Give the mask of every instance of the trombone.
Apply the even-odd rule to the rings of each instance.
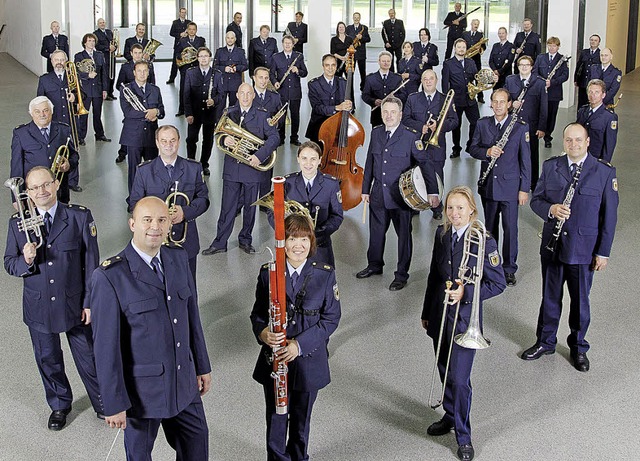
[[[116,58],[122,57],[120,46],[120,37],[118,28],[112,31],[113,37],[110,45],[117,49],[113,51],[110,51],[109,58],[110,58],[109,77],[110,80],[114,80],[115,76]]]
[[[68,86],[66,90],[67,100],[67,107],[69,115],[69,120],[74,146],[78,150],[79,140],[76,118],[82,115],[86,115],[90,112],[83,105],[80,83],[77,73],[76,64],[70,60],[65,63],[65,70]],[[75,98],[77,105],[77,110],[75,105],[69,101],[69,99],[73,91],[75,91]]]
[[[438,139],[443,127],[448,112],[455,96],[455,91],[451,88],[447,93],[444,103],[436,121],[437,125],[435,130],[427,142],[427,144],[437,148],[439,147]],[[425,150],[427,146],[424,145],[425,132],[415,143],[417,150]],[[426,123],[428,126],[433,118],[433,114],[429,114],[429,118]]]
[[[177,201],[180,196],[185,201],[184,206],[189,206],[190,202],[189,197],[184,193],[178,191],[178,187],[179,181],[175,181],[175,186],[172,193],[169,194],[165,200],[165,202],[169,209],[169,214],[172,215],[176,213],[177,209]],[[166,243],[172,243],[178,245],[180,245],[186,241],[187,235],[187,230],[188,222],[184,219],[184,224],[183,231],[179,239],[173,237],[173,225],[172,223],[170,231],[165,240]]]
[[[56,180],[61,183],[65,172],[61,170],[61,167],[64,163],[69,161],[70,151],[69,144],[71,140],[71,135],[67,139],[66,144],[59,147],[56,152],[54,159],[51,166],[51,170]]]
[[[8,179],[4,183],[5,187],[9,188],[15,197],[18,214],[20,220],[18,223],[18,230],[25,233],[26,241],[28,244],[35,243],[37,249],[44,243],[44,236],[41,228],[44,224],[43,216],[37,214],[34,202],[31,199],[26,192],[20,192],[20,187],[25,183],[22,177],[13,177]],[[33,232],[37,241],[33,241],[30,236],[29,231]]]
[[[464,348],[473,349],[484,349],[490,347],[490,341],[483,337],[480,325],[480,285],[482,280],[486,237],[486,230],[484,224],[479,221],[473,221],[464,234],[464,243],[462,260],[459,267],[458,277],[463,285],[473,285],[474,289],[472,305],[468,328],[464,333],[455,335],[460,306],[460,302],[454,302],[446,292],[444,297],[442,317],[432,376],[431,387],[428,402],[431,408],[435,409],[442,405],[444,397],[453,346],[453,342]],[[452,336],[448,346],[448,351],[440,398],[434,402],[433,398],[436,376],[438,372],[438,362],[444,338],[444,330],[447,317],[447,308],[455,304],[455,311],[453,323],[451,328]],[[469,264],[471,256],[476,258],[476,264],[472,268]],[[446,281],[446,290],[451,290],[452,281]],[[472,245],[477,245],[475,254],[472,249]]]

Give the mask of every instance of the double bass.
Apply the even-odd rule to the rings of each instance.
[[[356,152],[359,147],[364,145],[365,137],[364,129],[360,122],[348,111],[344,110],[333,115],[322,123],[319,130],[318,138],[323,144],[323,155],[319,169],[324,173],[334,176],[339,180],[342,198],[342,208],[346,211],[355,207],[361,202],[362,187],[364,170],[356,161]],[[354,59],[355,48],[352,44],[348,50],[348,57],[346,61],[347,79],[345,94],[345,99],[349,98],[353,83]]]

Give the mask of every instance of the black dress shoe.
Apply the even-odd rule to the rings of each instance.
[[[210,172],[209,168],[203,168],[203,172],[204,176],[210,176]]]
[[[202,251],[201,255],[212,255],[220,253],[226,253],[228,249],[224,248],[218,248],[211,246],[210,247]]]
[[[461,149],[460,150],[454,149],[450,155],[449,158],[458,158],[460,157]]]
[[[278,147],[283,146],[284,146],[285,142],[284,144],[284,141],[281,141],[278,145]]]
[[[83,190],[80,186],[76,185],[74,186],[69,186],[70,190],[75,191],[73,192],[78,192],[78,193],[83,191]]]
[[[299,146],[301,145],[300,141],[296,139],[297,140],[291,140],[290,143],[295,146]]]
[[[256,251],[254,247],[252,245],[248,244],[240,244],[239,247],[241,249],[246,253],[249,254],[254,254]]]
[[[174,82],[174,80],[170,80],[166,81],[166,84],[173,84]]]
[[[571,356],[575,369],[581,372],[585,372],[589,371],[590,365],[589,359],[587,357],[586,353],[573,353],[572,351]]]
[[[389,288],[390,291],[398,291],[404,288],[407,284],[407,282],[405,281],[394,280],[390,285]]]
[[[107,138],[105,137],[107,136],[101,135],[103,136],[98,136],[95,138],[97,142],[98,141],[107,142],[111,142],[111,139]]]
[[[552,146],[551,142],[549,141],[545,141],[545,146],[543,147],[547,148],[551,148]]]
[[[177,117],[184,116],[184,112],[179,112],[174,115]]]
[[[439,212],[433,212],[433,219],[437,220],[441,220],[443,217],[442,212],[437,211]]]
[[[459,446],[457,453],[458,458],[462,461],[470,461],[474,459],[474,450],[472,445],[470,444],[465,444]]]
[[[100,412],[96,412],[96,416],[98,419],[105,420],[105,416],[104,414]]]
[[[110,100],[114,101],[118,99],[116,96],[112,95],[108,97],[110,98]]]
[[[449,433],[453,427],[453,424],[442,419],[430,425],[427,429],[427,434],[434,436],[439,436],[444,435]]]
[[[66,424],[66,418],[72,409],[70,408],[62,410],[56,410],[52,411],[48,421],[48,430],[58,431],[62,429]]]
[[[549,355],[555,353],[555,349],[547,349],[540,345],[535,345],[524,351],[521,355],[521,359],[526,360],[535,360],[539,358],[544,355]]]
[[[517,282],[516,278],[514,273],[505,273],[506,284],[509,286],[515,286]]]
[[[383,271],[381,270],[375,270],[368,267],[361,271],[356,274],[356,278],[361,279],[370,277],[372,275],[378,275],[383,273]]]
[[[117,164],[124,162],[126,158],[126,155],[119,154],[115,161],[116,165]]]
[[[79,145],[81,146],[85,146],[86,144],[85,140],[84,139],[80,139],[79,141]]]

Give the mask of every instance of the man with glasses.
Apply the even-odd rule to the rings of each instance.
[[[14,214],[10,220],[4,259],[6,273],[23,279],[23,319],[29,330],[36,362],[44,387],[47,402],[52,412],[48,421],[48,429],[59,432],[66,424],[67,415],[71,412],[73,397],[71,387],[66,374],[59,333],[66,333],[72,356],[93,408],[98,418],[104,419],[104,409],[95,369],[91,322],[92,318],[89,298],[90,276],[99,263],[96,225],[90,210],[81,206],[60,204],[56,198],[60,184],[46,166],[36,166],[26,174],[26,190],[44,224],[40,228],[44,239],[40,247],[31,231],[28,242],[24,231],[20,230],[21,216]]]
[[[13,131],[13,137],[11,145],[11,177],[18,177],[25,178],[27,172],[37,166],[51,167],[58,148],[65,145],[69,139],[69,159],[62,162],[59,169],[64,175],[58,190],[58,199],[64,203],[69,203],[70,196],[68,181],[68,172],[78,167],[79,157],[71,139],[70,127],[63,123],[52,121],[54,104],[44,96],[38,96],[29,102],[29,113],[32,118],[31,122],[16,127]]]

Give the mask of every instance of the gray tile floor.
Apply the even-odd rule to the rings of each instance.
[[[474,373],[473,438],[478,460],[611,460],[634,459],[640,432],[637,416],[640,400],[635,389],[640,378],[637,341],[637,314],[638,206],[632,202],[632,190],[640,185],[638,162],[633,160],[640,136],[632,119],[633,106],[640,103],[640,76],[632,73],[623,79],[619,142],[614,159],[617,166],[621,199],[618,228],[611,260],[606,272],[597,274],[592,292],[591,372],[579,374],[570,364],[564,338],[568,332],[565,314],[560,331],[558,353],[533,363],[522,362],[517,355],[533,343],[541,287],[537,232],[542,225],[527,205],[521,209],[518,285],[485,304],[485,329],[493,347],[478,353]],[[428,212],[414,219],[414,256],[409,285],[399,293],[388,292],[396,259],[396,244],[393,232],[389,233],[386,274],[359,281],[353,275],[365,266],[369,227],[361,223],[361,207],[345,214],[345,221],[334,238],[343,313],[342,321],[330,344],[333,382],[321,392],[313,414],[310,453],[314,461],[454,460],[456,445],[453,435],[436,438],[426,436],[426,427],[441,416],[426,405],[433,360],[433,350],[419,323],[435,225]],[[258,349],[251,333],[249,318],[258,267],[268,259],[266,254],[247,255],[237,248],[237,228],[229,243],[229,253],[199,259],[198,282],[201,314],[213,366],[214,390],[204,398],[210,430],[211,460],[259,460],[265,458],[262,390],[250,377]],[[1,277],[0,324],[0,460],[54,459],[69,460],[104,459],[115,434],[96,418],[67,351],[68,371],[76,397],[68,426],[57,434],[45,429],[49,413],[21,312],[22,282],[6,275]],[[95,145],[90,134],[81,153],[81,184],[85,191],[72,197],[72,201],[90,207],[98,225],[102,259],[117,253],[131,238],[125,220],[126,166],[114,164],[121,120],[118,102],[105,102],[103,120],[112,143]],[[6,54],[0,54],[0,150],[7,160],[0,165],[0,178],[8,177],[12,128],[29,120],[26,103],[35,95],[37,78]],[[219,210],[222,156],[215,152],[209,182],[213,207],[198,222],[203,247],[213,239]],[[479,165],[467,155],[446,165],[447,184],[476,184]],[[185,119],[174,119],[178,86],[164,86],[169,66],[161,63],[156,70],[167,109],[166,123],[176,123],[185,135]],[[263,215],[258,216],[253,242],[258,249],[270,244],[273,235]],[[296,170],[294,156],[287,145],[276,163],[276,174]],[[161,434],[153,454],[156,460],[174,459]],[[558,127],[574,118],[574,109],[560,111]],[[5,219],[12,213],[8,191],[1,196]],[[125,459],[120,437],[110,460]],[[545,157],[560,153],[560,143],[554,143],[554,148],[541,150]],[[368,114],[359,103],[358,115],[368,129]],[[357,156],[364,164],[365,148]],[[302,120],[309,119],[307,106]]]

